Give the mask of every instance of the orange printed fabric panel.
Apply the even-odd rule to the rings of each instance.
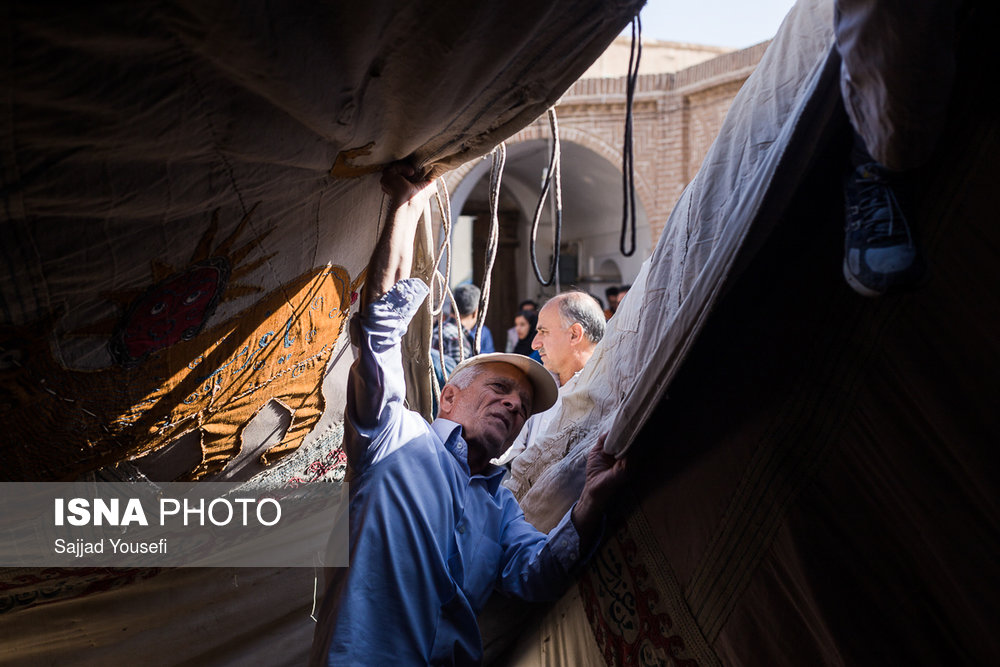
[[[0,478],[12,481],[63,480],[165,447],[185,436],[199,441],[203,458],[180,478],[196,479],[219,472],[240,451],[243,428],[268,401],[275,400],[292,414],[285,436],[262,455],[265,464],[298,448],[326,409],[321,384],[364,274],[352,280],[346,269],[335,265],[314,268],[261,296],[251,307],[206,329],[205,325],[219,303],[264,290],[260,288],[238,282],[269,259],[271,254],[248,262],[244,260],[268,232],[255,239],[239,240],[252,211],[226,239],[215,245],[215,215],[186,267],[153,265],[148,287],[108,295],[121,305],[114,321],[97,322],[79,335],[105,335],[114,365],[101,370],[69,370],[54,359],[48,341],[59,313],[25,326],[0,325],[0,374],[4,388],[0,393],[0,425],[6,432],[0,451]]]

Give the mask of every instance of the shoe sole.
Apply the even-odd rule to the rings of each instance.
[[[869,298],[874,298],[884,296],[888,294],[902,294],[915,291],[925,286],[930,280],[930,272],[926,264],[922,264],[918,278],[914,279],[910,284],[893,286],[886,290],[879,292],[859,282],[853,274],[849,271],[846,256],[842,265],[842,270],[845,280],[852,289],[860,295]]]
[[[843,276],[850,287],[856,292],[861,295],[870,298],[881,297],[885,292],[876,291],[859,282],[849,270],[847,259],[845,256],[842,266]]]

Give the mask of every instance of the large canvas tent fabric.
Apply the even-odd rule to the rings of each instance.
[[[514,466],[513,485],[531,519],[544,529],[579,488],[580,454],[606,428],[639,469],[631,500],[578,585],[536,623],[508,632],[484,617],[488,651],[497,664],[667,664],[686,665],[993,664],[1000,660],[994,632],[1000,534],[996,501],[997,239],[994,153],[1000,147],[995,113],[975,85],[990,23],[982,9],[968,22],[946,140],[914,179],[915,210],[932,271],[930,283],[912,295],[865,302],[840,279],[840,179],[849,141],[837,87],[831,1],[803,0],[792,12],[746,87],[599,350],[558,434]],[[45,9],[5,5],[4,261],[3,474],[10,479],[61,479],[80,475],[238,478],[267,465],[284,480],[343,476],[337,416],[348,349],[335,344],[375,238],[381,201],[371,170],[407,154],[440,171],[482,152],[543,112],[638,9],[632,3],[381,3],[358,7],[216,3],[87,8],[52,18]],[[313,571],[283,570],[3,571],[0,656],[12,664],[114,663],[125,657],[146,664],[302,664],[312,631]],[[191,325],[141,338],[128,325],[176,287],[189,288]]]
[[[277,473],[276,485],[344,477],[340,439],[345,371],[353,358],[342,334],[378,232],[382,200],[377,174],[386,163],[405,158],[433,176],[483,154],[545,112],[637,13],[643,2],[251,2],[184,1],[84,4],[4,2],[0,8],[2,235],[0,243],[0,479],[7,481],[93,479],[240,481],[267,469]],[[0,582],[0,662],[7,664],[114,664],[126,659],[142,664],[302,664],[311,638],[315,573],[307,568],[281,571],[4,570]]]
[[[737,97],[703,165],[671,214],[663,236],[571,395],[564,397],[552,431],[513,462],[510,482],[529,519],[545,529],[570,506],[580,490],[587,449],[606,430],[615,449],[635,458],[638,474],[631,502],[623,503],[619,527],[572,590],[549,612],[512,631],[507,624],[524,614],[489,609],[484,622],[498,664],[854,665],[877,664],[994,664],[1000,657],[993,602],[1000,587],[1000,524],[997,509],[997,327],[1000,323],[994,154],[1000,140],[995,112],[979,93],[978,68],[996,64],[983,48],[990,11],[968,5],[962,19],[946,132],[926,166],[912,173],[903,194],[930,267],[929,281],[914,293],[868,301],[851,292],[841,276],[843,208],[841,189],[852,139],[841,99],[832,2],[799,2]]]
[[[481,155],[544,112],[619,32],[642,3],[364,3],[130,3],[58,8],[13,2],[4,4],[4,223],[3,320],[11,359],[0,455],[6,480],[59,480],[156,452],[160,468],[194,480],[217,474],[239,453],[245,426],[268,402],[290,417],[283,438],[260,453],[265,464],[297,448],[342,402],[321,387],[378,230],[381,196],[374,173],[393,160],[407,158],[432,175]]]

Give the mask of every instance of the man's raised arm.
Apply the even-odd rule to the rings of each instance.
[[[384,169],[380,184],[390,201],[386,224],[374,249],[369,264],[360,306],[362,313],[372,303],[389,291],[397,282],[410,276],[412,265],[414,241],[418,222],[427,202],[434,191],[433,181],[413,181],[415,172],[412,166],[397,162]]]
[[[414,170],[408,165],[397,163],[385,168],[380,183],[389,200],[389,208],[384,226],[370,259],[359,312],[351,321],[351,339],[358,349],[358,357],[351,369],[348,381],[344,446],[350,468],[356,472],[387,454],[392,440],[383,436],[397,422],[402,412],[405,389],[400,341],[413,315],[426,296],[428,288],[421,280],[408,280],[412,267],[414,239],[419,219],[434,189],[432,181],[412,181]]]

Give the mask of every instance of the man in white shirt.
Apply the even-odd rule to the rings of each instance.
[[[531,347],[539,351],[543,364],[556,378],[559,385],[559,397],[555,405],[546,411],[533,416],[526,422],[520,434],[508,451],[498,462],[505,465],[532,444],[539,434],[544,433],[551,417],[557,413],[562,397],[571,390],[577,376],[591,357],[605,330],[605,318],[602,309],[591,295],[577,290],[557,294],[543,306],[538,315],[537,332]]]

